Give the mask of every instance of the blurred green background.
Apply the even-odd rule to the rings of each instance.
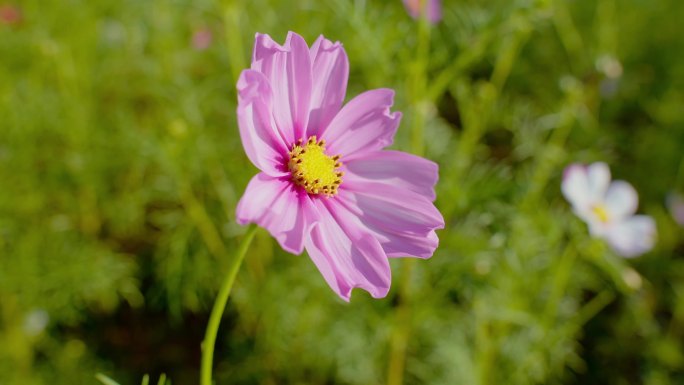
[[[250,1],[20,0],[0,7],[0,384],[96,384],[95,373],[102,372],[124,384],[138,384],[146,372],[154,381],[163,372],[176,384],[198,384],[200,342],[218,286],[244,231],[234,220],[235,205],[255,170],[243,153],[237,129],[235,83],[241,69],[248,67],[255,32],[267,33],[281,43],[290,29],[312,43],[319,34],[343,42],[352,63],[347,99],[369,88],[388,87],[397,90],[396,108],[405,115],[393,148],[424,155],[440,164],[437,205],[448,223],[435,256],[427,261],[393,260],[393,287],[387,299],[375,300],[357,289],[347,305],[330,290],[306,255],[287,255],[263,229],[247,255],[219,332],[214,370],[217,384],[684,384],[684,230],[677,226],[664,204],[668,192],[684,192],[684,1],[669,0],[444,0],[443,22],[432,26],[410,19],[399,0],[254,0]],[[559,193],[562,170],[570,162],[608,161],[616,178],[629,180],[640,194],[640,211],[656,218],[659,240],[652,253],[626,261],[592,238]]]

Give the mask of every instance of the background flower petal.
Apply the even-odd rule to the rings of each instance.
[[[390,113],[390,108],[393,104],[394,91],[390,89],[375,89],[360,94],[347,103],[335,117],[321,135],[329,143],[328,147],[331,153],[343,155],[343,161],[347,161],[360,153],[378,151],[391,144],[401,118],[401,112]]]
[[[605,205],[611,219],[612,220],[621,220],[635,213],[638,206],[638,196],[636,191],[632,185],[624,181],[615,181],[610,184],[605,197]]]
[[[636,257],[652,249],[656,238],[656,227],[655,222],[650,216],[642,215],[636,215],[612,227],[607,235],[607,240],[615,252],[624,257]]]
[[[423,11],[420,7],[426,7],[427,13],[427,17],[428,21],[432,23],[436,23],[440,21],[442,16],[441,0],[403,0],[405,6],[409,15],[415,19],[419,19]]]
[[[684,197],[676,193],[670,193],[667,197],[667,205],[671,214],[674,219],[680,226],[684,226]]]
[[[282,178],[275,178],[260,172],[250,181],[236,209],[237,222],[241,224],[255,223],[269,231],[273,237],[277,239],[283,249],[294,254],[299,254],[303,251],[304,239],[309,232],[310,227],[317,219],[315,210],[308,195],[293,187],[289,180]]]
[[[282,46],[273,41],[267,34],[256,34],[252,65],[251,68],[264,74],[268,80],[273,92],[273,113],[277,126],[288,143],[292,143],[297,139],[303,137],[308,123],[309,111],[312,87],[312,74],[311,59],[308,46],[301,36],[293,32],[289,32],[284,45]]]
[[[330,287],[345,301],[349,301],[352,289],[356,287],[366,290],[375,298],[381,298],[387,295],[391,282],[391,272],[388,259],[378,240],[368,233],[362,232],[360,228],[355,227],[353,215],[341,207],[334,204],[332,199],[325,203],[321,200],[314,201],[321,218],[313,228],[310,235],[306,241],[306,249],[310,257],[319,270]]]
[[[589,186],[589,181],[586,167],[579,164],[571,164],[565,168],[561,188],[563,195],[573,207],[577,211],[584,211],[588,209],[592,202]]]
[[[349,73],[349,63],[347,55],[342,45],[338,42],[333,43],[321,35],[314,43],[310,50],[312,66],[312,87],[310,113],[307,132],[308,136],[320,134],[339,111],[345,98]]]
[[[427,0],[428,2],[427,16],[429,21],[432,23],[436,23],[440,21],[442,17],[442,7],[441,0]]]
[[[434,202],[435,196],[434,187],[438,179],[438,164],[421,157],[398,151],[379,151],[368,153],[345,163],[346,181],[361,180],[387,183],[399,188],[403,188],[418,193]]]
[[[589,189],[593,202],[602,202],[610,184],[611,178],[610,170],[607,164],[603,162],[596,162],[587,166],[587,174],[589,186]]]

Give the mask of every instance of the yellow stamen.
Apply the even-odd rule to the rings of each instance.
[[[337,190],[342,181],[341,176],[344,174],[337,169],[342,166],[339,155],[331,157],[326,154],[324,140],[317,140],[316,136],[312,136],[305,143],[301,140],[298,140],[289,153],[290,157],[288,164],[288,168],[291,173],[293,182],[298,185],[303,187],[309,194],[317,194],[321,193],[329,197],[337,194]]]
[[[599,221],[606,223],[609,221],[609,215],[604,205],[597,205],[592,208],[593,213],[598,217]]]

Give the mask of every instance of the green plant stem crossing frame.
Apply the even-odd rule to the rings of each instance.
[[[236,277],[243,260],[256,232],[257,226],[251,223],[240,245],[225,277],[213,307],[202,344],[202,353],[200,379],[200,385],[212,385],[212,376],[213,358],[215,343],[219,326]]]

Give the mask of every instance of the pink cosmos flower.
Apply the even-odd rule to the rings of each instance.
[[[441,0],[403,0],[404,5],[411,17],[415,19],[419,19],[426,10],[426,16],[429,22],[434,24],[439,22],[442,17]]]
[[[654,245],[656,233],[655,221],[650,216],[642,215],[634,215],[638,205],[638,197],[634,188],[628,183],[624,181],[611,181],[610,171],[606,163],[598,162],[587,166],[572,164],[565,169],[562,185],[562,191],[567,200],[572,204],[575,214],[587,223],[592,236],[605,239],[615,252],[625,257],[634,257],[649,251]]]
[[[348,58],[341,44],[332,42],[320,36],[310,48],[301,36],[290,31],[284,45],[277,44],[267,35],[257,33],[251,68],[243,71],[238,81],[238,120],[242,142],[247,156],[260,171],[249,183],[237,207],[237,221],[241,224],[256,223],[269,231],[286,251],[296,254],[306,250],[328,284],[339,296],[348,301],[354,287],[362,288],[376,298],[385,297],[390,287],[391,273],[388,257],[412,256],[429,259],[439,243],[435,230],[444,227],[443,217],[433,204],[435,197],[434,186],[439,176],[436,163],[403,152],[382,150],[391,144],[401,118],[400,112],[390,112],[394,94],[391,89],[376,89],[358,95],[343,107],[349,70]]]
[[[22,17],[21,10],[17,7],[13,5],[9,4],[0,5],[0,23],[7,25],[15,25],[21,23]]]
[[[199,51],[205,50],[210,47],[213,41],[213,35],[210,29],[206,27],[197,29],[193,34],[191,41],[193,48]]]

